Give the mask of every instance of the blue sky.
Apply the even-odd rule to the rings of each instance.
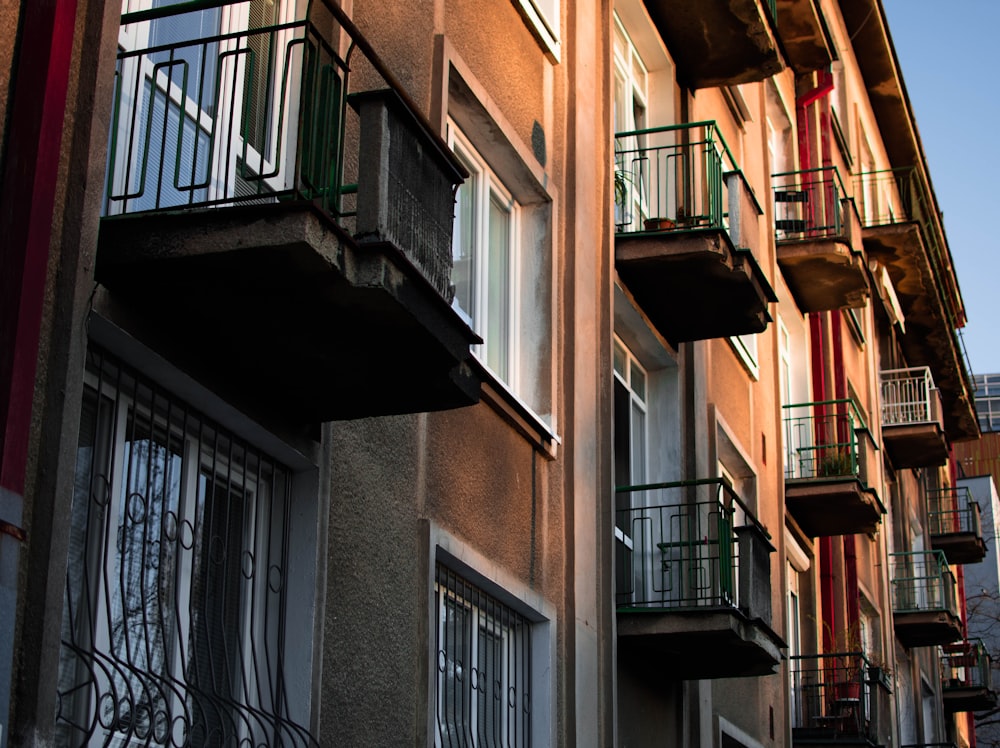
[[[974,373],[1000,372],[1000,242],[997,237],[1000,226],[1000,24],[1000,0],[883,0],[890,30],[926,154],[969,319],[963,335]]]

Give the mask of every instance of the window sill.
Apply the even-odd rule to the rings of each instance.
[[[507,421],[547,459],[555,460],[561,439],[555,430],[526,404],[501,380],[488,368],[474,357],[469,361],[482,380],[482,400]]]

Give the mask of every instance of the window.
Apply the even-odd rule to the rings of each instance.
[[[613,438],[614,460],[614,482],[617,487],[644,484],[647,473],[647,374],[628,349],[616,338],[614,346],[614,429]],[[632,492],[615,492],[616,512],[615,542],[617,585],[617,598],[620,605],[628,602],[633,588],[633,558],[634,546],[631,530],[633,519]]]
[[[284,677],[288,591],[294,585],[288,559],[292,489],[292,471],[99,351],[89,351],[75,478],[59,681],[60,745],[307,745],[311,739],[289,712],[301,709]]]
[[[559,61],[560,51],[560,0],[515,0],[522,13],[528,21],[535,34],[555,60]]]
[[[525,616],[471,583],[449,568],[438,562],[435,587],[437,642],[436,746],[499,746],[526,747],[531,745],[532,624]]]
[[[754,379],[759,379],[757,334],[748,334],[728,338],[731,344],[740,359]]]
[[[516,389],[512,359],[518,354],[515,332],[517,323],[515,298],[518,292],[515,273],[518,206],[480,156],[456,129],[452,128],[452,148],[471,175],[458,189],[453,239],[453,282],[455,286],[454,304],[471,322],[484,341],[477,351],[479,357],[493,373]]]

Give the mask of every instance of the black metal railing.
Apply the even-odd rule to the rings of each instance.
[[[943,551],[899,552],[889,554],[891,573],[892,602],[894,614],[939,611],[949,612],[955,619],[959,616],[956,580],[948,565]]]
[[[991,660],[983,641],[974,639],[943,645],[941,651],[941,663],[942,683],[946,692],[950,689],[983,689],[992,690]]]
[[[943,535],[963,533],[970,533],[982,538],[981,514],[979,504],[972,497],[971,493],[966,486],[936,489],[928,493],[928,509],[929,531],[931,535]]]
[[[125,44],[117,59],[104,212],[107,216],[152,211],[297,201],[314,204],[351,234],[392,241],[417,263],[435,286],[450,300],[451,238],[455,188],[465,173],[441,139],[433,133],[381,60],[339,6],[330,0],[316,0],[295,19],[254,18],[254,3],[250,3],[251,21],[235,27],[221,6],[241,4],[208,0],[193,1],[122,16]]]
[[[836,167],[825,167],[807,170],[772,174],[772,184],[775,212],[775,228],[777,241],[811,238],[839,237],[845,233],[846,219],[843,203],[847,193]]]
[[[289,560],[293,477],[288,469],[107,355],[92,348],[88,358],[71,516],[58,685],[58,745],[195,745],[314,746],[307,708],[285,670],[293,649],[288,626],[295,616]],[[297,602],[311,610],[311,603],[299,597]]]
[[[833,739],[870,741],[873,745],[881,742],[881,736],[890,726],[890,690],[883,670],[872,665],[861,652],[789,656],[790,686],[793,734],[796,741],[814,739],[822,741]]]
[[[618,581],[616,590],[619,610],[679,610],[708,607],[733,607],[770,624],[770,553],[773,549],[766,532],[722,478],[623,487],[617,488],[616,537]]]

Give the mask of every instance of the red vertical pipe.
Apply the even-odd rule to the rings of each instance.
[[[21,35],[15,58],[16,67],[9,102],[9,121],[4,156],[4,171],[0,188],[0,251],[0,367],[0,487],[22,496],[27,466],[27,450],[44,293],[69,76],[77,0],[32,0],[23,3]]]

